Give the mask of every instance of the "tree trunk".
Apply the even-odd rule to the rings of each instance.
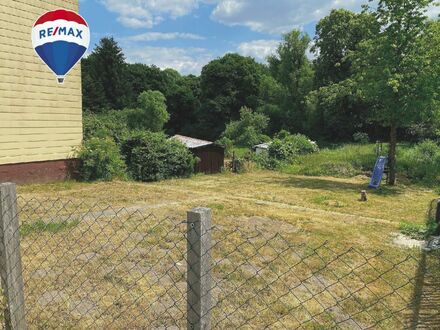
[[[388,184],[393,186],[396,182],[396,158],[397,136],[397,126],[396,124],[392,124],[390,128],[390,135],[389,152],[388,156],[389,168],[390,170],[388,180]]]

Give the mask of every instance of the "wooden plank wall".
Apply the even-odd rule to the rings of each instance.
[[[46,11],[61,8],[72,10],[78,12],[78,0],[1,0],[0,5],[0,165],[65,159],[73,155],[72,150],[80,144],[82,139],[82,105],[80,64],[75,67],[66,78],[64,85],[58,85],[55,76],[38,57],[32,46],[31,33],[33,25],[38,17]]]

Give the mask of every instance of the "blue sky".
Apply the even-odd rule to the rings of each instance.
[[[211,60],[230,52],[237,52],[243,55],[255,57],[258,61],[264,62],[266,57],[273,52],[281,38],[282,34],[296,28],[301,29],[313,37],[316,22],[330,12],[331,8],[346,8],[358,12],[365,0],[80,0],[80,12],[89,23],[92,34],[91,49],[103,36],[113,36],[119,43],[123,49],[128,62],[139,62],[147,64],[154,64],[162,68],[171,67],[185,74],[199,74],[203,66]]]

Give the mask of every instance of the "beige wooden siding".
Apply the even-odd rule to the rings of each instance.
[[[78,0],[0,0],[0,165],[29,162],[66,159],[74,155],[72,150],[81,144],[82,136],[82,124],[81,81],[80,66],[78,65],[67,76],[64,85],[58,85],[55,76],[38,57],[32,47],[31,32],[33,25],[38,17],[46,11],[61,8],[78,11]]]

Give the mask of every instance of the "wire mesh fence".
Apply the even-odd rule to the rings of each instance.
[[[419,323],[421,317],[415,316],[417,301],[430,298],[417,293],[420,280],[420,255],[416,253],[408,255],[367,252],[360,247],[342,248],[326,243],[316,246],[295,243],[290,234],[269,235],[256,229],[251,231],[236,227],[224,227],[213,220],[213,226],[191,238],[195,223],[186,218],[156,217],[147,209],[133,208],[115,208],[63,200],[42,200],[17,198],[26,323],[30,329],[69,328],[105,329],[168,329],[197,328],[189,314],[193,313],[201,320],[209,319],[209,329],[327,329],[331,328],[352,329],[404,329]],[[440,314],[431,312],[427,328],[440,326]],[[438,255],[427,255],[433,267],[438,267]],[[1,309],[7,311],[8,301],[3,298]],[[2,313],[2,327],[6,324],[7,313]],[[0,211],[6,213],[5,203],[0,202]],[[2,245],[8,244],[2,235]],[[2,271],[3,291],[5,285]],[[195,307],[198,302],[204,306]]]

